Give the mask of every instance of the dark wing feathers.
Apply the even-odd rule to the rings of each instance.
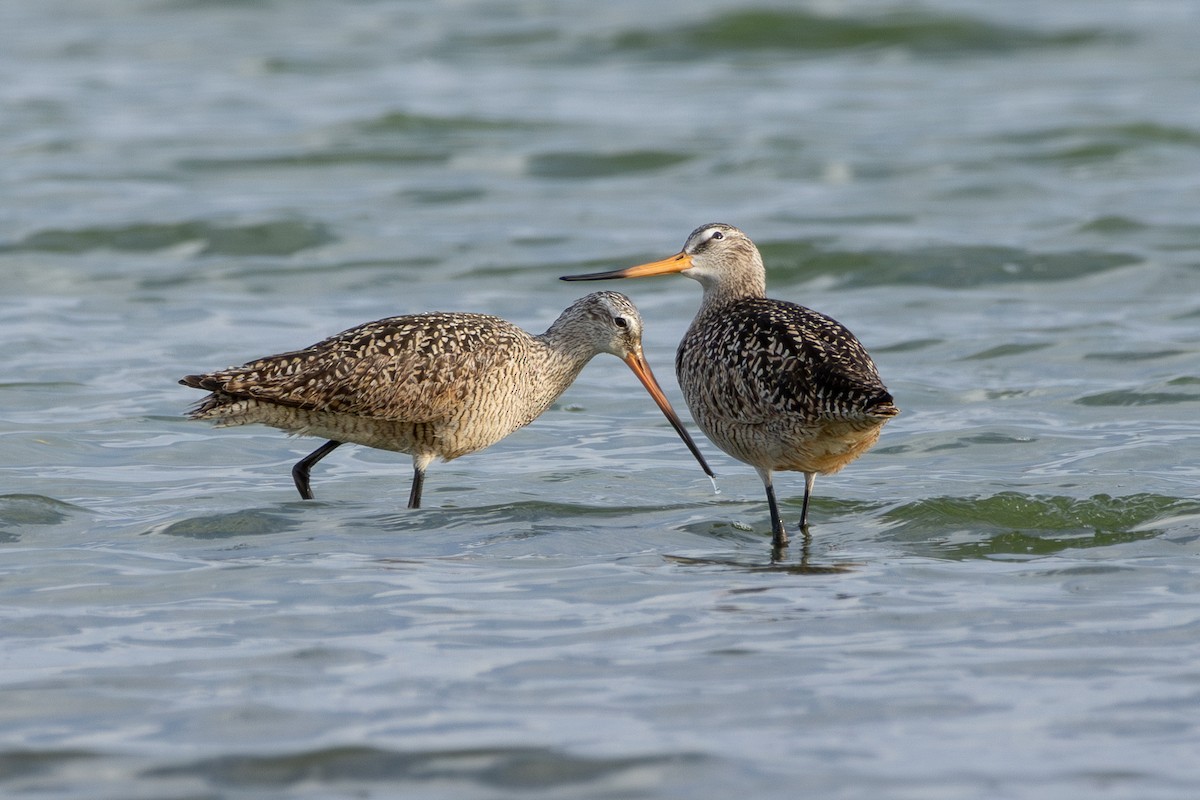
[[[701,373],[693,383],[713,398],[713,409],[726,409],[746,422],[779,413],[829,417],[890,416],[897,413],[866,349],[847,328],[825,315],[794,303],[762,298],[745,298],[720,308],[698,320],[685,338],[677,363],[682,378],[685,368]],[[697,347],[705,352],[702,358],[695,357]],[[685,350],[691,351],[685,366]]]
[[[778,383],[780,398],[794,398],[796,402],[814,403],[829,412],[862,413],[892,401],[867,350],[846,327],[829,317],[805,307],[780,301],[767,301],[768,305],[758,310],[756,317],[756,337],[764,348],[770,342],[779,360],[773,373]]]

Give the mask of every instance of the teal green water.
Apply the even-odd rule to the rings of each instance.
[[[49,1],[0,8],[0,341],[6,364],[0,379],[0,795],[71,798],[730,798],[1194,798],[1200,790],[1200,369],[1199,8],[1186,0],[888,4],[576,3]],[[432,309],[489,312],[540,332],[582,291],[556,278],[672,255],[696,225],[735,223],[761,244],[772,293],[837,317],[865,341],[902,410],[869,455],[816,485],[810,537],[773,559],[766,505],[755,473],[696,437],[719,476],[717,495],[625,366],[602,355],[544,417],[485,452],[430,468],[423,510],[404,509],[411,467],[403,455],[342,447],[314,470],[315,503],[297,500],[288,469],[315,445],[262,428],[212,429],[182,416],[201,394],[175,384],[180,376],[306,345],[368,319]],[[647,356],[678,410],[685,407],[671,373],[674,349],[700,301],[695,282],[665,277],[620,283],[645,317]],[[803,480],[786,474],[777,482],[786,519],[799,518]]]

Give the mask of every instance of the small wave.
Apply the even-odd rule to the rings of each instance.
[[[534,156],[529,161],[528,170],[533,176],[566,179],[593,178],[632,174],[661,170],[690,160],[691,156],[685,153],[645,150],[612,153],[570,152],[548,153]]]
[[[1029,343],[1018,343],[998,345],[964,357],[964,360],[987,360],[1014,356],[1018,356],[1052,347],[1053,342],[1033,342]]]
[[[1181,356],[1190,356],[1193,351],[1181,349],[1164,349],[1162,350],[1122,351],[1089,353],[1082,356],[1086,360],[1093,360],[1119,362],[1135,362],[1156,360]],[[1187,380],[1180,380],[1179,385],[1187,384]]]
[[[409,189],[401,191],[398,196],[416,205],[449,205],[470,202],[483,199],[487,196],[487,190],[477,187],[468,187],[464,188],[423,188]]]
[[[1049,555],[1071,548],[1099,547],[1158,536],[1161,532],[1154,522],[1200,513],[1200,501],[1144,493],[1119,498],[1101,494],[1082,499],[1059,496],[1031,495],[1015,492],[1003,492],[987,497],[934,497],[902,505],[885,511],[882,518],[890,523],[890,537],[905,539],[919,536],[940,555],[958,558],[976,558],[997,555]]]
[[[793,242],[768,242],[760,246],[771,280],[806,280],[821,275],[834,274],[844,286],[925,285],[946,288],[969,288],[994,284],[1039,281],[1063,281],[1101,273],[1140,262],[1140,257],[1126,253],[1083,250],[1059,252],[1035,252],[1018,248],[994,246],[935,245],[902,251],[880,250],[850,251],[828,249],[807,241]]]
[[[21,529],[31,526],[46,526],[60,524],[76,513],[87,512],[87,509],[49,497],[31,494],[9,494],[0,496],[0,542],[19,542]]]
[[[363,133],[373,135],[416,135],[441,137],[445,135],[465,131],[497,131],[526,130],[535,126],[531,122],[462,116],[446,117],[417,114],[396,111],[386,113],[377,117],[355,123],[354,129]]]
[[[0,782],[4,782],[51,774],[57,769],[81,760],[99,758],[101,754],[83,750],[70,749],[54,750],[33,750],[18,749],[0,752]]]
[[[279,152],[248,152],[216,157],[185,158],[176,163],[180,169],[193,172],[298,169],[367,165],[436,165],[448,163],[457,152],[478,147],[480,137],[521,135],[525,131],[538,127],[537,123],[467,117],[443,117],[397,112],[390,112],[379,116],[332,126],[322,130],[323,145]]]
[[[617,49],[649,51],[681,58],[703,58],[715,52],[777,50],[796,53],[889,48],[900,48],[920,55],[941,56],[1006,53],[1031,49],[1074,47],[1120,37],[1114,32],[1091,28],[1051,32],[994,23],[964,15],[941,14],[913,9],[867,16],[832,16],[800,10],[751,9],[723,13],[703,22],[671,31],[629,31],[619,34],[613,43]]]
[[[173,223],[141,223],[122,226],[73,229],[49,229],[32,233],[14,244],[0,247],[0,251],[32,251],[77,254],[98,250],[111,250],[140,252],[160,250],[197,242],[199,255],[288,255],[332,242],[337,239],[324,224],[300,220],[279,220],[264,223],[237,225],[223,225],[206,221],[192,221]]]
[[[210,172],[216,170],[242,171],[256,169],[276,169],[344,166],[366,164],[441,164],[450,160],[451,152],[443,147],[368,147],[350,145],[330,147],[322,149],[216,158],[183,159],[177,164],[181,169],[200,172]]]
[[[1060,162],[1072,164],[1111,160],[1129,152],[1149,147],[1171,147],[1200,148],[1200,131],[1189,128],[1163,125],[1150,122],[1132,122],[1127,124],[1066,126],[1003,134],[993,138],[999,143],[1017,145],[1024,148],[1022,152],[1008,157],[1012,161],[1037,163]],[[1130,221],[1119,218],[1107,218],[1102,227],[1116,227],[1117,232],[1129,231]]]
[[[229,756],[206,759],[179,766],[152,768],[142,773],[145,778],[197,777],[213,785],[231,787],[285,787],[297,784],[350,784],[443,781],[464,781],[497,790],[537,791],[585,783],[602,783],[637,770],[643,780],[655,780],[663,770],[686,769],[688,765],[705,760],[703,756],[693,754],[596,758],[576,756],[555,750],[535,747],[485,748],[402,752],[366,747],[338,747],[276,756]]]
[[[937,346],[945,343],[945,339],[935,338],[919,338],[917,339],[905,340],[889,345],[876,346],[872,350],[877,353],[897,353],[916,352]]]
[[[204,516],[188,518],[157,527],[149,533],[195,539],[222,539],[234,537],[268,535],[286,532],[296,528],[300,524],[277,511],[259,510],[252,509],[222,514],[212,514]]]
[[[1076,399],[1075,404],[1083,406],[1118,407],[1166,405],[1196,402],[1200,401],[1200,394],[1176,392],[1152,392],[1132,390],[1115,390],[1081,397]]]
[[[1094,219],[1079,226],[1078,231],[1082,233],[1097,233],[1115,235],[1122,235],[1145,230],[1150,226],[1137,220],[1117,215],[1106,215]]]
[[[664,556],[667,561],[677,565],[691,567],[711,567],[725,570],[730,569],[747,573],[772,573],[792,575],[815,575],[819,576],[845,574],[855,571],[857,564],[847,563],[813,564],[805,556],[795,562],[784,560],[788,550],[781,549],[779,558],[766,562],[748,557],[714,558],[699,558],[683,556]]]

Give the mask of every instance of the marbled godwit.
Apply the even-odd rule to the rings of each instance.
[[[787,544],[787,535],[778,510],[772,479],[775,470],[801,471],[806,479],[800,526],[806,530],[808,507],[815,475],[837,472],[876,443],[884,423],[899,412],[866,350],[850,331],[833,319],[802,306],[765,297],[765,269],[758,249],[740,229],[724,224],[709,224],[692,231],[680,253],[666,259],[615,271],[563,277],[567,280],[594,280],[645,276],[676,272],[700,281],[704,291],[701,307],[678,348],[676,363],[679,382],[688,406],[699,427],[722,450],[756,469],[766,489],[775,544]]]
[[[316,436],[329,440],[293,466],[293,479],[302,499],[313,499],[308,479],[312,466],[346,442],[412,454],[414,473],[408,508],[419,508],[426,467],[437,457],[447,461],[485,448],[538,418],[565,390],[598,352],[615,354],[630,366],[710,478],[713,474],[655,380],[641,350],[642,321],[636,308],[624,294],[605,290],[585,296],[566,309],[545,333],[535,336],[502,319],[482,314],[437,312],[388,318],[360,325],[302,350],[274,355],[215,373],[185,376],[179,383],[212,392],[190,414],[191,418],[213,420],[223,425],[261,423],[298,435]]]

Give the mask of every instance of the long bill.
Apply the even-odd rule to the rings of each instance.
[[[683,271],[692,267],[692,256],[684,251],[668,258],[623,269],[610,271],[561,277],[560,280],[569,281],[584,281],[639,277],[679,272]]]
[[[641,352],[631,353],[623,359],[644,386],[677,433],[679,435],[710,479],[715,479],[715,475],[707,463],[675,412],[653,375],[649,366]]]

